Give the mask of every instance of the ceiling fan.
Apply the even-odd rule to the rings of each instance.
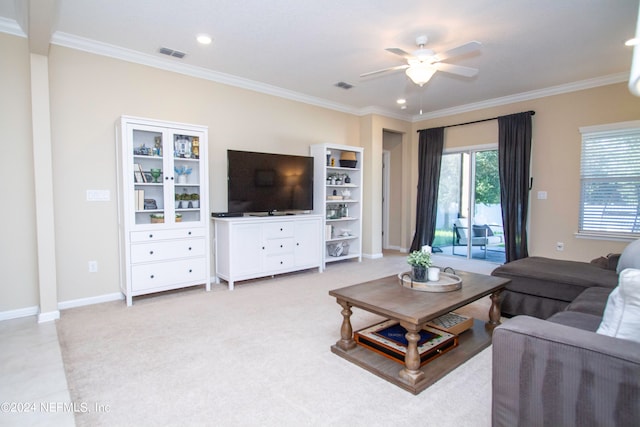
[[[422,86],[429,81],[436,71],[441,71],[466,77],[473,77],[478,74],[479,69],[441,62],[453,57],[462,55],[477,51],[481,48],[481,43],[477,41],[472,41],[441,53],[436,54],[433,50],[424,48],[428,40],[427,36],[423,36],[416,37],[416,43],[419,48],[412,53],[409,53],[399,48],[386,48],[387,51],[403,57],[407,60],[407,64],[387,68],[366,73],[360,75],[361,78],[392,71],[405,70],[406,75],[416,84]]]

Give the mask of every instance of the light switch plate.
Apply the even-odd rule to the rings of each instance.
[[[110,201],[110,191],[108,190],[87,190],[86,195],[87,201]]]

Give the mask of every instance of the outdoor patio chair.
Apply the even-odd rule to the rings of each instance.
[[[471,245],[475,247],[480,247],[484,252],[484,257],[487,258],[487,250],[489,246],[504,243],[501,236],[494,235],[492,228],[486,224],[481,225],[473,224],[471,230]],[[469,242],[469,235],[468,218],[459,218],[454,221],[453,230],[452,255],[465,255],[467,254],[456,254],[454,249],[458,246],[467,246]]]

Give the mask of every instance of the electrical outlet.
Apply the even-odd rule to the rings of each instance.
[[[90,273],[96,273],[98,270],[98,265],[97,261],[89,261],[88,264],[88,269]]]
[[[557,242],[556,245],[556,250],[559,251],[563,251],[564,249],[564,243],[562,242]]]

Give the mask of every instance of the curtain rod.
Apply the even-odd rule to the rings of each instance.
[[[490,118],[477,120],[463,123],[456,124],[444,126],[441,127],[446,128],[460,126],[478,123],[494,120],[498,119],[499,118],[503,116],[498,116],[496,117]],[[531,115],[535,115],[535,111],[531,110],[526,112],[531,113]],[[420,133],[421,130],[416,131]]]

